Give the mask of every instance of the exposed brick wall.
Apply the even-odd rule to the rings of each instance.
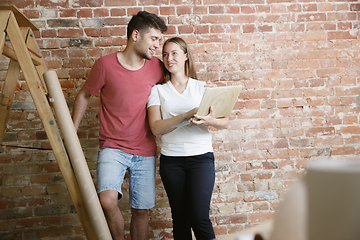
[[[360,137],[359,110],[355,97],[360,96],[359,19],[360,4],[355,0],[324,1],[300,0],[204,0],[190,1],[168,0],[60,0],[56,1],[42,0],[2,0],[6,3],[15,3],[41,30],[35,34],[48,68],[56,70],[70,108],[75,96],[85,80],[94,61],[101,56],[119,50],[126,42],[126,25],[133,13],[144,9],[159,15],[167,22],[169,29],[164,37],[180,35],[191,45],[197,65],[200,79],[213,81],[220,86],[238,84],[244,87],[232,116],[229,130],[212,131],[216,158],[216,180],[211,209],[211,216],[217,236],[229,234],[266,220],[273,218],[280,201],[293,181],[302,175],[308,162],[323,157],[336,160],[358,160]],[[51,151],[22,149],[2,146],[0,152],[0,239],[85,239],[61,174]],[[49,144],[25,82],[21,80],[18,85],[3,144],[48,148]],[[98,98],[92,98],[79,130],[79,136],[94,180],[98,142]],[[158,174],[156,206],[150,212],[151,239],[171,239],[171,218],[168,202]],[[3,85],[8,62],[4,56],[0,58],[0,90]],[[127,220],[130,215],[126,196],[119,204]],[[128,220],[126,227],[128,235],[129,225]],[[125,180],[125,193],[128,184]]]

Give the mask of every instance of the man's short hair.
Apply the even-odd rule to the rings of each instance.
[[[135,15],[134,15],[128,24],[127,33],[127,39],[130,39],[131,35],[134,30],[138,30],[140,33],[145,30],[145,31],[149,29],[150,28],[154,28],[160,30],[163,34],[167,29],[167,27],[164,21],[159,17],[155,14],[144,11],[140,11]]]

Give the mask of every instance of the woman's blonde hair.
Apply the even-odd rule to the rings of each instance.
[[[172,42],[176,44],[183,50],[185,54],[187,53],[188,58],[185,63],[185,75],[194,79],[197,79],[197,76],[195,67],[193,59],[191,53],[190,49],[186,41],[179,37],[174,37],[165,41],[164,45],[163,46],[163,50],[164,52],[164,48],[168,43]],[[164,71],[164,83],[165,83],[171,79],[171,75],[169,71],[165,68]]]

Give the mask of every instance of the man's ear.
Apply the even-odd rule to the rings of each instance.
[[[136,42],[140,37],[140,32],[137,30],[135,30],[133,31],[131,36],[134,42]]]

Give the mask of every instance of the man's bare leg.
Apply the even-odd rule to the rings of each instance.
[[[149,228],[148,214],[148,210],[146,209],[137,209],[131,208],[132,216],[130,228],[131,238],[133,240],[148,240]]]
[[[100,201],[102,207],[109,227],[113,240],[124,240],[124,220],[119,208],[117,204],[118,204],[118,192],[114,190],[107,190],[99,193],[99,197]]]

